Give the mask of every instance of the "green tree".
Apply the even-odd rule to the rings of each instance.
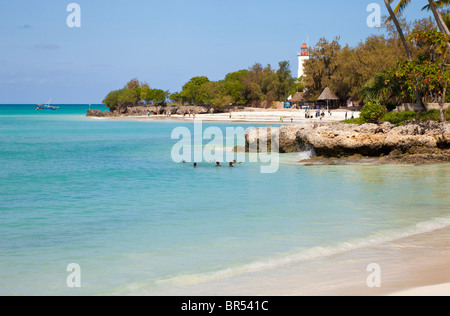
[[[232,97],[231,103],[239,105],[247,104],[247,91],[244,84],[245,80],[249,74],[249,70],[241,70],[231,73],[227,74],[224,81],[224,87],[225,94]]]
[[[180,92],[174,92],[176,93],[172,93],[169,97],[169,99],[175,102],[176,103],[180,103],[180,105],[183,101],[182,96]]]
[[[264,67],[259,63],[257,63],[250,67],[248,75],[244,78],[243,83],[245,88],[247,92],[248,98],[250,100],[255,100],[259,101],[264,100],[264,94],[262,90],[262,83],[264,75]]]
[[[134,90],[142,86],[141,85],[141,84],[137,78],[135,78],[131,80],[127,83],[127,86],[128,90]]]
[[[119,105],[125,107],[130,106],[134,106],[138,103],[140,99],[135,90],[122,89],[118,97],[118,101]]]
[[[147,85],[140,87],[140,92],[139,94],[140,98],[144,103],[145,104],[149,104],[152,102],[152,98],[150,92],[151,90],[149,86]]]
[[[151,99],[154,105],[165,105],[166,103],[167,94],[166,91],[159,89],[151,89],[149,93],[150,93]]]
[[[440,118],[442,122],[446,120],[444,109],[450,75],[448,63],[449,51],[447,47],[450,40],[450,36],[441,32],[417,31],[412,34],[408,39],[413,42],[421,42],[431,47],[434,54],[421,56],[417,61],[410,61],[399,65],[397,71],[398,77],[403,79],[408,89],[421,89],[425,92],[427,97],[431,98],[434,102],[438,102],[440,106]]]
[[[192,105],[196,104],[197,105],[201,105],[204,103],[200,94],[201,88],[202,86],[210,81],[207,77],[203,76],[200,77],[194,77],[189,80],[183,87],[181,94],[182,100],[187,103]]]
[[[115,90],[108,93],[108,94],[105,98],[102,103],[109,107],[111,111],[115,110],[119,105],[119,97],[121,94],[123,90]]]
[[[338,66],[337,61],[337,57],[341,50],[341,46],[339,43],[339,38],[337,38],[331,42],[327,41],[325,38],[321,38],[314,48],[310,51],[310,59],[305,64],[305,85],[308,92],[308,96],[313,99],[318,97],[325,87],[330,86],[332,76],[333,76]]]
[[[295,80],[292,76],[292,73],[290,69],[290,63],[287,61],[283,61],[279,63],[279,70],[277,71],[278,81],[278,92],[277,90],[278,101],[286,101],[288,97],[296,92],[296,84]]]

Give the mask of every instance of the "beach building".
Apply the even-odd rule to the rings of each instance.
[[[304,70],[304,65],[306,61],[310,59],[309,52],[309,48],[307,44],[305,43],[302,44],[301,50],[298,54],[298,78],[299,78],[305,75]]]

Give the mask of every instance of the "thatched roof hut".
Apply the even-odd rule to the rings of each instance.
[[[333,93],[331,91],[329,88],[330,87],[326,87],[322,93],[317,100],[318,101],[326,101],[327,109],[329,109],[329,102],[332,101],[332,104],[335,105],[336,101],[339,101],[339,98]]]
[[[317,100],[320,101],[324,101],[339,100],[339,98],[333,93],[331,91],[329,88],[330,87],[326,87],[322,93]]]
[[[296,103],[303,102],[305,101],[305,97],[306,93],[304,92],[297,92],[293,97],[290,102],[292,103]]]

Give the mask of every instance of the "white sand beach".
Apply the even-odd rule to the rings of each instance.
[[[238,122],[253,122],[276,123],[282,123],[314,122],[333,122],[345,120],[346,112],[348,118],[354,117],[359,118],[359,112],[340,110],[335,110],[331,111],[331,116],[326,110],[323,118],[315,116],[315,111],[309,111],[309,114],[314,118],[305,119],[305,110],[274,110],[252,109],[248,109],[241,112],[224,113],[216,114],[206,114],[196,115],[196,119],[201,119],[205,121],[215,121]],[[183,118],[182,116],[178,116],[179,118]]]
[[[104,117],[100,119],[125,120],[180,120],[189,122],[194,120],[211,121],[237,123],[254,123],[287,124],[294,123],[294,124],[310,122],[337,122],[345,120],[347,112],[347,118],[349,119],[353,116],[358,119],[360,112],[341,109],[331,111],[331,116],[326,110],[324,118],[316,117],[314,111],[309,111],[309,114],[314,118],[305,118],[305,110],[295,110],[291,109],[277,110],[266,109],[246,108],[245,110],[233,112],[209,114],[205,114],[187,115],[181,115],[177,114],[168,116],[164,115],[138,116]]]

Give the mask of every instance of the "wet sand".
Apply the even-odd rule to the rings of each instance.
[[[442,229],[404,238],[371,247],[361,248],[331,256],[323,257],[308,261],[293,263],[273,269],[267,269],[193,285],[171,287],[164,293],[159,293],[156,295],[182,295],[186,293],[195,296],[305,296],[406,296],[410,295],[419,296],[437,295],[442,296],[450,296],[450,227]],[[380,267],[380,287],[370,288],[367,282],[374,270],[368,271],[368,266],[375,263]]]
[[[413,236],[395,241],[379,247],[374,248],[372,254],[366,260],[367,263],[370,259],[375,262],[379,261],[381,268],[381,288],[370,288],[365,285],[350,286],[342,289],[337,289],[330,294],[339,295],[360,295],[364,296],[373,295],[391,295],[406,296],[411,295],[420,296],[437,295],[450,296],[450,227],[432,232]],[[365,271],[366,276],[371,273]]]

